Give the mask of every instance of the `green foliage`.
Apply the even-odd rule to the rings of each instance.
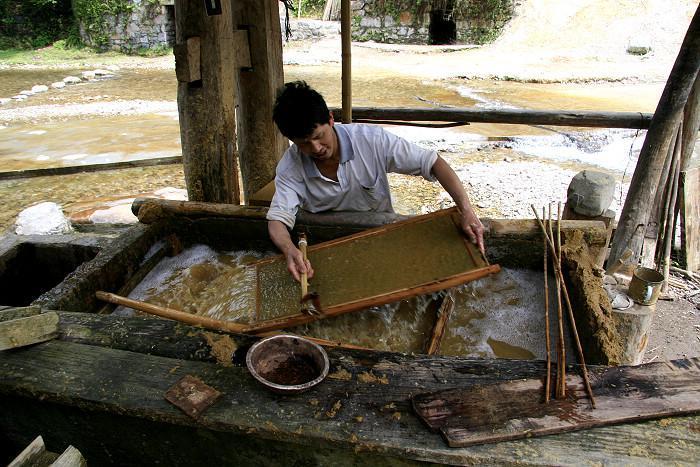
[[[82,27],[91,44],[99,49],[106,49],[109,44],[111,26],[110,21],[112,22],[120,17],[131,13],[134,9],[134,3],[128,0],[73,0],[73,6],[75,18]]]
[[[140,48],[132,50],[128,53],[136,55],[143,57],[155,57],[168,55],[172,55],[173,51],[172,47],[164,45],[159,45],[159,46],[148,48]]]
[[[64,36],[73,24],[73,18],[70,0],[28,0],[22,1],[0,0],[0,48],[4,49],[13,48],[37,48],[47,46],[57,39]]]
[[[326,0],[301,0],[301,2],[298,0],[293,0],[294,9],[298,9],[294,13],[295,17],[299,12],[299,8],[301,4],[301,16],[308,18],[321,19],[324,11]]]

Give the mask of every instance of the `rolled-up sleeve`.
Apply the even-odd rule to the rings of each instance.
[[[436,151],[423,148],[389,132],[382,129],[381,142],[383,155],[386,160],[386,171],[391,172],[412,175],[420,175],[427,180],[432,182],[436,180],[432,173],[432,168],[438,156]]]
[[[282,160],[278,165],[276,170],[275,185],[275,193],[272,199],[270,207],[266,216],[267,220],[276,220],[285,224],[289,229],[293,228],[295,224],[297,211],[303,202],[304,182],[298,167],[290,163],[290,156],[286,153]]]

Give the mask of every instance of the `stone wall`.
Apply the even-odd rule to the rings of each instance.
[[[352,0],[353,14],[353,40],[362,41],[373,40],[379,42],[425,44],[433,43],[482,44],[495,39],[505,25],[512,17],[516,0],[386,0],[382,1],[366,0]],[[450,40],[434,42],[438,34],[444,34],[443,27],[452,28]]]
[[[157,2],[146,0],[132,0],[133,8],[128,12],[120,13],[114,16],[108,15],[103,18],[102,25],[102,33],[108,37],[106,44],[100,43],[81,25],[80,31],[82,40],[89,45],[124,51],[132,51],[138,49],[146,49],[171,46],[175,43],[175,23],[174,2],[165,1]]]

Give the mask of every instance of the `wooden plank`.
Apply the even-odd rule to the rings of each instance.
[[[395,108],[353,107],[353,120],[374,120],[417,121],[428,122],[433,121],[450,122],[495,123],[583,127],[626,128],[644,129],[648,128],[653,114],[637,112],[607,112],[572,110],[552,110],[506,109],[491,110],[460,108],[455,109],[419,108]],[[341,115],[342,108],[331,108],[335,115]]]
[[[680,186],[681,241],[682,258],[684,258],[685,268],[690,271],[700,271],[700,167],[695,167],[681,173]]]
[[[86,467],[87,463],[86,461],[78,449],[71,445],[62,453],[50,467]]]
[[[437,318],[431,334],[431,338],[426,349],[426,354],[433,355],[439,352],[440,347],[446,326],[449,319],[454,308],[454,299],[451,292],[444,296],[437,314]]]
[[[46,451],[44,442],[42,436],[37,436],[22,452],[9,463],[7,467],[30,467],[36,464],[37,461],[42,455]]]
[[[5,350],[29,345],[53,339],[57,336],[59,316],[54,312],[50,312],[22,318],[0,322],[0,350]]]
[[[625,367],[611,367],[598,374],[593,383],[597,406],[595,410],[590,408],[581,377],[568,375],[567,380],[567,398],[560,400],[553,400],[546,404],[541,399],[543,384],[539,378],[453,389],[413,397],[414,408],[423,421],[434,431],[440,431],[451,448],[588,429],[595,427],[700,412],[700,358],[687,359]]]
[[[109,431],[86,429],[96,417],[113,420],[104,430],[125,419],[131,420],[129,427],[144,430],[135,432],[153,442],[163,440],[153,422],[193,427],[182,440],[192,445],[214,447],[210,441],[224,443],[242,439],[224,437],[237,435],[267,441],[270,448],[282,448],[286,442],[306,447],[306,451],[336,449],[354,456],[370,453],[417,461],[454,464],[577,464],[583,458],[592,463],[615,463],[637,465],[641,463],[682,462],[700,457],[700,416],[596,429],[590,431],[466,448],[447,448],[439,435],[428,432],[411,410],[409,398],[416,393],[513,379],[542,377],[544,362],[416,356],[384,352],[329,351],[332,372],[325,381],[310,392],[291,397],[281,397],[262,390],[244,368],[237,365],[223,370],[219,365],[57,341],[53,341],[16,352],[1,354],[0,402],[3,406],[0,429],[25,417],[27,406],[5,402],[19,401],[26,405],[29,397],[42,399],[39,412],[60,404],[65,410],[73,408],[71,423],[80,425],[86,444],[93,443],[103,448],[102,455],[125,455],[124,437]],[[163,393],[185,374],[192,374],[223,393],[220,401],[209,409],[196,424],[188,417],[163,399]],[[185,465],[191,458],[172,459],[187,452],[181,449],[158,454],[170,465]],[[133,334],[129,327],[111,325],[113,334]],[[237,450],[225,449],[228,464],[239,458]],[[136,441],[134,449],[141,456],[141,448]],[[322,459],[336,459],[337,454]]]
[[[256,314],[261,321],[250,326],[247,333],[289,327],[361,309],[393,302],[410,297],[439,291],[471,281],[499,271],[499,265],[490,266],[474,245],[467,241],[453,218],[457,208],[451,208],[362,232],[308,247],[308,255],[316,273],[309,290],[318,294],[323,314],[311,316],[299,313],[299,286],[287,272],[286,261],[282,255],[254,262],[259,287],[256,303]]]
[[[34,305],[26,307],[8,307],[4,309],[0,310],[0,322],[5,321],[13,320],[37,315],[41,313],[41,307]]]

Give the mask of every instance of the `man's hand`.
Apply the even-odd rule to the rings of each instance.
[[[273,242],[284,255],[287,261],[287,268],[296,281],[300,282],[302,273],[306,272],[308,280],[313,276],[314,272],[309,261],[304,261],[302,252],[295,246],[291,240],[290,234],[286,226],[281,222],[276,220],[268,221],[268,229],[270,237]]]
[[[483,236],[484,230],[484,226],[476,215],[472,209],[468,209],[463,211],[460,210],[461,216],[461,227],[464,232],[472,243],[476,244],[480,251],[485,255],[485,249]]]
[[[315,275],[311,264],[308,259],[304,260],[302,252],[297,248],[292,246],[285,253],[288,271],[289,271],[296,281],[300,282],[302,273],[306,273],[309,280]]]

